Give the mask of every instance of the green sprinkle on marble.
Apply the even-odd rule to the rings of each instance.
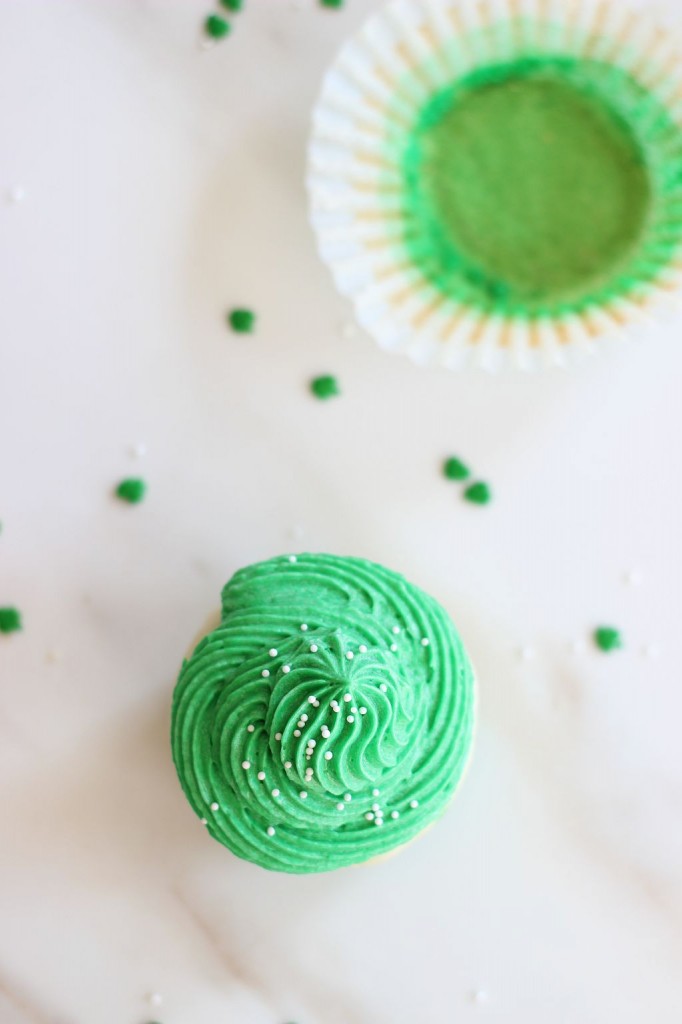
[[[597,647],[602,651],[606,653],[611,653],[623,647],[623,639],[619,630],[613,627],[607,627],[603,626],[596,629],[594,633],[594,641]]]
[[[0,633],[8,634],[22,630],[22,619],[20,611],[13,607],[2,607],[0,610]]]
[[[484,482],[480,481],[469,485],[464,492],[465,499],[472,503],[480,505],[487,505],[492,499],[492,494],[489,485]]]
[[[205,21],[205,29],[207,34],[214,39],[221,39],[227,36],[230,32],[230,25],[225,19],[217,15],[212,14],[207,17]]]
[[[337,378],[332,375],[322,375],[312,380],[310,384],[310,390],[319,400],[325,400],[340,395],[340,388]]]
[[[146,495],[147,486],[144,480],[137,478],[127,478],[120,482],[116,489],[116,497],[131,504],[137,504],[141,502]]]
[[[251,310],[244,308],[238,308],[231,311],[228,317],[228,321],[233,330],[238,333],[251,333],[255,330],[256,317],[255,313]]]
[[[220,0],[221,5],[228,10],[234,13],[239,13],[243,8],[243,0]]]
[[[332,9],[338,9],[342,7],[344,3],[344,0],[320,0],[321,6]]]
[[[447,480],[459,481],[466,480],[471,474],[469,468],[459,459],[453,456],[448,458],[443,465],[443,474]]]

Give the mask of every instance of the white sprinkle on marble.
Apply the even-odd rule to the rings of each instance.
[[[383,826],[384,822],[382,818],[377,817],[374,822],[376,826]]]
[[[293,555],[288,556],[288,561],[293,564],[297,562],[297,556]]]
[[[310,738],[307,742],[308,747],[313,748],[316,746],[316,740]]]
[[[372,795],[375,796],[375,797],[380,795],[380,791],[378,788],[374,788],[372,791]]]
[[[301,721],[304,723],[308,721],[308,715],[304,713],[302,714],[301,715]]]
[[[251,766],[251,763],[247,760],[246,760],[242,762],[242,768],[245,770],[249,770]]]
[[[205,818],[201,818],[200,821],[201,824],[205,826],[206,825],[208,824],[208,820]]]
[[[341,811],[345,810],[345,804],[342,802],[338,802],[340,803],[337,803],[336,807],[338,811]]]
[[[382,683],[379,688],[380,688],[381,692],[386,693],[388,688],[386,684]]]
[[[301,736],[301,732],[300,729],[295,729],[293,735],[295,736],[294,737],[298,738]]]
[[[312,695],[308,697],[308,702],[312,705],[316,704],[317,698],[313,695]]]
[[[344,793],[344,800],[347,802],[351,802],[352,800],[352,796],[350,793],[346,793],[345,795]]]
[[[292,767],[292,762],[288,761],[286,762],[285,762],[284,766],[286,770],[290,770]]]
[[[373,821],[374,819],[374,814],[371,812],[367,812],[365,815],[365,819],[369,821]]]
[[[371,809],[375,812],[379,813],[380,816],[381,809],[379,804],[378,803],[374,803]]]

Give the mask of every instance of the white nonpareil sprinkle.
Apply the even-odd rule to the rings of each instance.
[[[352,796],[350,793],[346,793],[345,795],[344,793],[344,800],[347,802],[351,802],[352,800]]]
[[[336,805],[337,810],[341,811],[345,810],[345,804],[341,802]]]
[[[380,690],[385,693],[387,692],[387,685],[383,683],[381,684],[380,685]]]
[[[363,706],[359,710],[360,715],[366,715],[367,713],[367,708]]]
[[[359,646],[359,652],[365,654],[363,653],[367,653],[367,648],[365,644]]]
[[[351,661],[354,657],[354,653],[352,651],[348,651],[346,654],[346,658]]]
[[[419,804],[418,800],[414,799],[415,800],[410,801],[410,805],[409,805],[412,809],[416,809],[419,805]]]
[[[354,723],[355,719],[353,715],[348,715],[346,719],[347,722],[350,723]]]
[[[276,834],[275,829],[272,825],[267,828],[267,835],[271,837],[275,835]]]
[[[375,802],[372,806],[372,810],[375,812],[379,813],[380,816],[381,809],[379,804]]]
[[[299,793],[301,799],[306,799],[308,795],[306,791],[301,791],[300,794]]]
[[[334,757],[331,751],[327,751],[324,755],[325,760],[330,760]]]
[[[425,647],[429,646],[430,642],[428,638],[422,638],[421,643],[422,646]]]
[[[273,648],[268,651],[270,657],[276,657],[278,653],[277,649]]]
[[[251,765],[251,763],[247,760],[246,760],[242,762],[242,767],[245,771],[246,770],[250,769]]]
[[[210,809],[214,812],[215,812],[219,810],[219,805],[217,802],[213,802],[212,804],[211,802]]]
[[[329,738],[330,734],[331,736],[330,731],[327,726],[323,726],[321,730],[321,734],[323,738]]]
[[[399,817],[400,816],[398,811],[395,811],[391,812],[391,818],[394,819],[398,819]]]
[[[280,796],[280,790],[276,788],[272,790],[272,796],[276,798]]]
[[[371,821],[375,820],[374,819],[374,814],[371,812],[367,812],[365,815],[366,820]]]
[[[400,633],[400,627],[396,625],[392,627],[392,633],[396,635]]]
[[[266,669],[262,670],[261,674],[263,678],[268,678],[270,675],[270,671]]]
[[[283,733],[279,732],[275,734],[275,741],[280,742],[282,738],[282,734]]]
[[[288,761],[286,762],[285,762],[284,766],[286,770],[290,770],[292,767],[292,762]]]
[[[290,555],[288,559],[291,564],[292,562],[292,564],[297,562],[297,556],[293,555]]]
[[[304,623],[300,625],[300,627],[301,631],[306,632],[308,629],[308,625]]]
[[[349,702],[352,700],[352,696],[349,692],[344,695],[344,702]]]
[[[293,735],[295,736],[294,737],[298,738],[301,736],[301,732],[300,729],[295,729]]]
[[[308,702],[309,704],[314,705],[317,699],[314,695],[312,695],[308,697]]]
[[[374,788],[372,791],[372,795],[375,796],[375,797],[380,795],[380,791],[378,788]]]
[[[310,647],[310,651],[315,654],[318,650],[318,646],[316,644],[312,644]]]
[[[264,771],[260,771],[259,773],[258,771],[257,777],[260,781],[264,781],[266,776]]]
[[[289,665],[286,665],[282,666],[282,673],[287,674],[291,671],[291,667]]]
[[[255,729],[255,727],[252,723],[247,726],[247,730],[249,733],[253,733]]]
[[[334,713],[339,713],[340,711],[340,707],[338,704],[335,706],[332,705],[332,709]]]
[[[306,722],[308,721],[308,715],[304,713],[299,717],[301,717],[301,721],[305,723]]]
[[[202,825],[206,825],[208,824],[208,820],[206,818],[202,818],[201,817],[200,822]]]
[[[398,649],[397,644],[394,643],[390,645],[390,650],[393,652],[397,652]]]
[[[307,742],[309,747],[314,748],[316,745],[316,741],[313,739],[309,739]]]

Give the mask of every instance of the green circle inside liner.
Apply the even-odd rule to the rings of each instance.
[[[682,238],[682,131],[661,102],[624,71],[608,63],[559,57],[542,57],[482,67],[432,97],[422,110],[402,155],[405,195],[403,240],[414,263],[441,293],[474,308],[517,316],[559,315],[609,301],[651,282],[671,260]]]

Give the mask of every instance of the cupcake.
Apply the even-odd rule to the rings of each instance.
[[[543,0],[499,0],[492,2],[398,0],[368,22],[360,36],[348,43],[327,75],[314,118],[309,177],[313,221],[323,258],[330,264],[338,286],[353,299],[360,322],[384,347],[406,351],[418,360],[455,366],[473,358],[494,365],[512,356],[528,366],[545,357],[559,360],[578,344],[587,345],[605,333],[618,332],[679,285],[682,247],[682,64],[668,34],[621,6],[604,2],[562,5]]]
[[[319,554],[280,557],[240,570],[223,589],[220,623],[202,638],[182,668],[172,700],[172,753],[181,784],[193,810],[214,838],[240,857],[271,870],[293,873],[323,872],[380,858],[411,842],[444,813],[462,777],[471,748],[474,717],[474,678],[471,663],[448,615],[436,601],[394,572],[364,560]]]

